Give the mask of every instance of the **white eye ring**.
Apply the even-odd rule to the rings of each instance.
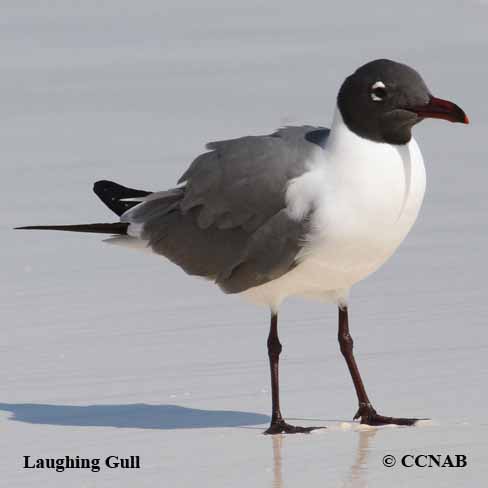
[[[371,96],[372,100],[376,102],[384,100],[384,96],[382,96],[378,95],[378,92],[384,92],[385,88],[385,84],[381,81],[377,81],[372,85],[371,90]]]

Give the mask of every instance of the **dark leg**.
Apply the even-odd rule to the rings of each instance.
[[[338,338],[341,352],[345,359],[351,375],[357,395],[359,404],[359,408],[353,420],[361,418],[361,423],[371,425],[395,424],[400,425],[413,425],[419,419],[386,417],[378,414],[372,405],[368,397],[357,365],[353,353],[353,340],[349,332],[348,317],[348,311],[346,307],[339,309],[339,321]]]
[[[292,433],[308,433],[320,427],[304,427],[294,426],[286,423],[282,416],[280,409],[279,388],[279,356],[282,350],[282,346],[279,340],[277,327],[278,323],[278,318],[276,313],[272,313],[271,318],[270,330],[267,342],[269,361],[270,361],[272,400],[272,415],[270,427],[265,432],[265,434]]]

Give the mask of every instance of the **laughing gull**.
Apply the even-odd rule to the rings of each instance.
[[[106,205],[121,218],[118,223],[21,227],[25,229],[44,229],[115,234],[119,243],[139,243],[180,266],[187,273],[214,281],[226,293],[237,294],[271,309],[271,321],[267,345],[271,372],[272,416],[268,434],[308,432],[317,427],[299,427],[286,423],[280,411],[278,367],[282,346],[278,337],[278,308],[285,298],[296,294],[338,304],[338,340],[356,390],[359,406],[354,418],[368,425],[392,424],[413,425],[418,419],[380,416],[370,403],[353,354],[353,344],[348,325],[348,294],[352,286],[379,268],[394,253],[416,220],[423,199],[426,180],[423,158],[411,131],[414,125],[428,117],[468,124],[468,117],[455,103],[433,97],[420,75],[411,67],[386,59],[366,63],[345,79],[340,89],[331,128],[307,126],[282,128],[269,135],[244,137],[209,143],[206,152],[198,156],[178,181],[179,186],[165,191],[153,192],[131,189],[109,181],[97,181],[93,190]]]

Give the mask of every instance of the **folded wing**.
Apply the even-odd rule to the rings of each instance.
[[[305,172],[307,163],[314,151],[318,151],[328,136],[328,129],[304,126],[283,128],[269,136],[251,136],[208,144],[209,151],[197,157],[179,180],[183,186],[164,192],[150,194],[139,204],[123,214],[120,220],[130,223],[129,230],[148,242],[153,251],[163,255],[183,268],[187,273],[212,279],[226,292],[237,293],[277,278],[291,269],[308,229],[308,219],[294,221],[287,215],[285,196],[289,181]]]

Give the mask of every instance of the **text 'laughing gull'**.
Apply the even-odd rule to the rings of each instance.
[[[226,293],[238,294],[271,310],[270,330],[267,342],[271,373],[272,399],[272,420],[266,434],[308,432],[315,428],[288,425],[281,414],[279,398],[278,363],[282,347],[278,337],[278,309],[285,297],[296,295],[336,303],[339,311],[338,340],[357,393],[359,408],[354,418],[368,425],[392,424],[413,425],[417,419],[380,416],[370,403],[353,354],[353,344],[348,325],[348,294],[352,286],[379,268],[394,253],[416,220],[424,195],[426,179],[422,155],[411,133],[413,126],[425,118],[436,118],[468,124],[468,118],[458,105],[433,96],[418,73],[406,65],[381,58],[364,65],[346,79],[340,88],[331,129],[309,126],[282,128],[269,135],[244,137],[209,143],[206,152],[195,159],[174,188],[156,192],[131,189],[109,181],[95,182],[94,191],[109,208],[121,217],[119,222],[80,225],[30,226],[21,229],[43,229],[114,234],[127,244],[138,242],[180,266],[186,273],[206,278],[214,282]]]

